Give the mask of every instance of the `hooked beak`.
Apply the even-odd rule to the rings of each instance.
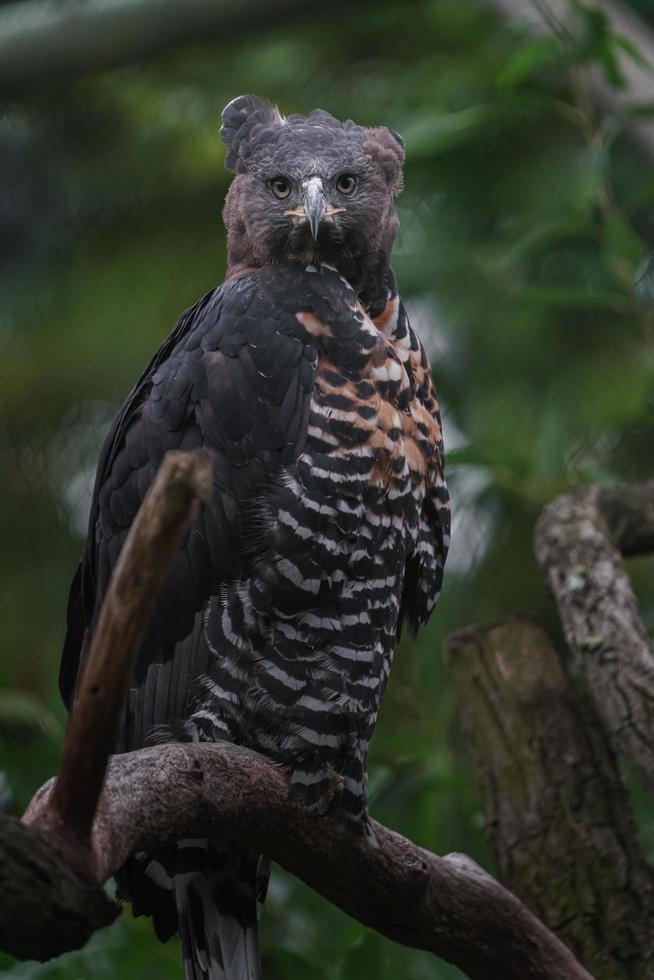
[[[313,177],[307,181],[304,198],[304,211],[309,224],[310,230],[314,241],[317,241],[320,225],[325,215],[327,204],[323,189],[322,181],[317,177]]]
[[[339,213],[347,211],[345,207],[338,207],[327,203],[323,187],[322,180],[318,177],[312,177],[303,182],[303,206],[285,211],[285,215],[307,220],[313,240],[317,242],[320,226],[324,218],[330,218]]]

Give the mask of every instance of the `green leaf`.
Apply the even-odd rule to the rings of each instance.
[[[620,280],[628,289],[633,283],[637,268],[645,254],[646,246],[632,226],[618,210],[614,209],[607,214],[604,224],[604,239],[610,262]]]
[[[53,740],[59,738],[62,734],[60,724],[52,712],[39,699],[30,693],[3,688],[0,692],[0,733],[16,738],[25,738],[37,736],[43,736]]]
[[[637,46],[632,43],[629,39],[621,35],[613,35],[613,44],[620,49],[634,62],[644,69],[650,72],[654,72],[654,67],[641,52]]]
[[[626,81],[623,74],[617,57],[611,45],[608,43],[599,47],[597,57],[604,70],[604,73],[609,84],[614,88],[621,89],[626,87]]]
[[[497,81],[500,86],[509,88],[515,86],[521,82],[533,72],[535,68],[552,59],[556,52],[557,46],[555,39],[551,37],[544,37],[535,39],[519,48],[509,59],[498,75]]]
[[[588,6],[584,3],[575,2],[574,5],[577,11],[580,16],[587,35],[586,39],[590,50],[590,54],[597,56],[599,48],[605,45],[610,35],[610,25],[607,16],[600,10],[595,7]]]
[[[404,135],[409,157],[412,160],[434,155],[466,142],[475,136],[497,110],[495,106],[488,104],[479,104],[458,111],[439,115],[429,114],[405,128]]]
[[[612,32],[610,22],[606,14],[594,7],[587,7],[579,3],[575,5],[582,18],[586,31],[586,56],[599,62],[603,69],[608,83],[615,88],[624,88],[626,84],[615,49],[617,38]]]

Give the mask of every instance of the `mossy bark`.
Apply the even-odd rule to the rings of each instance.
[[[623,559],[623,554],[637,554],[648,550],[654,539],[654,482],[605,490],[592,486],[572,495],[560,496],[545,508],[535,529],[535,552],[557,604],[566,640],[584,679],[588,695],[615,751],[629,763],[654,798],[654,659],[645,627],[639,615],[638,605]]]
[[[642,855],[630,806],[613,751],[590,704],[574,690],[547,635],[532,619],[517,616],[486,628],[470,628],[452,636],[447,643],[447,663],[461,709],[463,725],[471,746],[490,841],[501,879],[572,949],[597,980],[646,980],[654,975],[654,875]]]

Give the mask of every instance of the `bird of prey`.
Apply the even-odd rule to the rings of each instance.
[[[96,477],[86,548],[72,586],[59,684],[69,706],[111,573],[137,510],[167,450],[200,449],[213,465],[213,497],[174,558],[136,662],[115,750],[130,751],[158,740],[225,740],[257,750],[288,772],[290,798],[320,815],[328,805],[366,831],[366,757],[401,624],[422,625],[437,602],[449,538],[449,502],[444,476],[440,418],[427,357],[407,318],[389,261],[398,222],[393,201],[401,189],[404,149],[398,133],[339,121],[323,110],[285,117],[268,101],[249,95],[236,98],[223,110],[220,134],[227,147],[226,166],[235,173],[223,210],[228,239],[227,279],[183,314],[121,407],[103,447]],[[180,931],[187,980],[255,980],[260,976],[256,906],[265,893],[267,870],[260,856],[220,840],[183,840],[131,858],[118,879],[122,895],[131,899],[135,914],[149,914],[162,941]]]

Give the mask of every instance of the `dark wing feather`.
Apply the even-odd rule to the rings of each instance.
[[[89,517],[89,524],[86,547],[70,588],[67,612],[67,629],[59,670],[59,688],[64,703],[70,709],[74,694],[88,629],[92,621],[99,589],[96,544],[96,528],[100,513],[99,498],[109,473],[117,486],[125,483],[127,495],[143,497],[148,485],[141,470],[133,465],[134,452],[138,452],[138,445],[131,453],[126,449],[136,441],[133,432],[128,432],[132,420],[149,389],[152,376],[160,365],[168,358],[180,340],[189,330],[215,295],[214,289],[182,314],[175,328],[157,351],[147,368],[134,386],[113,422],[102,448],[97,469]],[[104,595],[105,581],[99,593]]]
[[[116,746],[122,750],[141,747],[159,725],[174,729],[187,715],[195,677],[206,671],[208,654],[202,626],[203,607],[222,582],[241,576],[252,559],[251,534],[245,546],[242,519],[282,466],[296,455],[303,441],[314,374],[315,352],[306,347],[306,337],[292,313],[275,301],[275,292],[285,288],[272,277],[254,275],[231,281],[211,293],[184,314],[130,394],[113,425],[102,450],[91,509],[87,547],[71,588],[68,610],[68,627],[60,673],[60,686],[65,703],[71,703],[86,640],[94,626],[110,576],[131,523],[166,451],[202,447],[210,454],[214,470],[214,494],[202,516],[173,560],[140,650],[126,708],[125,726]]]

